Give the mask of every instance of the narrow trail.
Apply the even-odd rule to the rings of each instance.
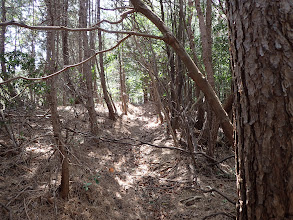
[[[13,201],[11,209],[17,208],[21,210],[18,214],[14,213],[18,218],[29,219],[114,219],[140,220],[169,219],[202,219],[206,216],[216,213],[222,213],[208,219],[233,219],[222,214],[235,214],[235,207],[224,198],[217,193],[204,193],[199,189],[209,189],[214,188],[235,200],[236,196],[234,178],[224,176],[217,168],[207,166],[206,158],[197,157],[196,171],[192,165],[191,159],[188,155],[169,149],[157,148],[141,143],[136,140],[162,146],[173,146],[172,139],[166,135],[165,125],[158,123],[153,104],[149,103],[141,106],[130,105],[128,115],[119,117],[115,122],[107,119],[107,114],[102,106],[97,107],[99,124],[101,131],[98,139],[83,136],[87,130],[86,118],[83,110],[70,107],[60,108],[61,118],[64,126],[81,133],[74,133],[65,129],[71,167],[70,195],[68,201],[60,200],[54,196],[60,180],[59,174],[59,164],[58,157],[52,157],[52,154],[42,156],[36,149],[36,142],[28,145],[28,152],[40,155],[30,160],[30,165],[24,165],[29,170],[35,169],[34,173],[23,170],[18,171],[20,175],[18,179],[25,182],[11,189],[16,191],[10,193],[11,198],[24,189],[26,190]],[[17,180],[13,172],[7,172],[2,180],[10,180],[6,184],[0,180],[0,188],[8,190],[11,183]],[[52,145],[46,138],[37,142],[44,152],[52,152]],[[221,169],[229,173],[234,162],[229,160],[221,165]],[[50,132],[49,121],[44,120],[43,128]],[[0,203],[7,204],[4,198],[5,194],[0,193]],[[225,153],[230,153],[226,148],[218,150]],[[197,185],[192,181],[195,174]],[[39,128],[36,132],[44,133]],[[24,188],[30,186],[29,190]]]

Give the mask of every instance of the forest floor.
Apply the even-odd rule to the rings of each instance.
[[[67,201],[58,198],[58,187],[60,183],[60,158],[54,144],[49,113],[41,110],[27,111],[11,111],[6,114],[6,120],[10,122],[8,128],[13,129],[15,138],[18,143],[14,146],[7,136],[3,124],[0,128],[0,219],[42,219],[78,219],[118,220],[193,219],[232,219],[236,212],[235,205],[227,200],[236,201],[236,192],[234,158],[228,159],[221,163],[214,165],[204,156],[200,154],[196,156],[196,162],[195,167],[189,154],[180,150],[172,149],[173,141],[166,133],[165,125],[158,122],[152,103],[137,106],[129,105],[129,115],[119,116],[116,121],[109,120],[103,106],[97,106],[100,134],[97,138],[89,135],[85,108],[78,106],[69,106],[59,107],[60,116],[63,126],[63,134],[69,154],[70,164],[70,193]],[[216,149],[215,157],[218,161],[234,154],[229,147],[220,144]],[[221,196],[218,192],[224,194],[227,198]],[[166,146],[171,148],[160,148]]]

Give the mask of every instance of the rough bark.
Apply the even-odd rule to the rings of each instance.
[[[231,46],[233,58],[233,73],[234,83],[236,127],[237,131],[236,140],[237,144],[236,153],[237,186],[238,192],[237,218],[241,220],[286,219],[293,219],[293,100],[293,33],[292,29],[293,19],[293,0],[270,1],[254,0],[244,1],[236,0],[234,1],[227,1]]]
[[[231,123],[227,114],[223,108],[216,94],[211,86],[206,79],[199,70],[191,58],[169,29],[160,18],[156,15],[140,0],[131,0],[131,1],[135,8],[137,12],[139,12],[146,16],[150,21],[154,23],[164,36],[164,41],[172,47],[177,54],[178,54],[188,70],[188,76],[193,79],[199,88],[201,89],[210,105],[217,116],[222,126],[224,132],[228,139],[231,144],[233,144],[233,128]]]

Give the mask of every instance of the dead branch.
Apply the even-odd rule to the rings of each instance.
[[[219,162],[214,158],[207,155],[206,153],[197,151],[198,152],[191,152],[178,147],[174,147],[162,146],[155,145],[151,143],[135,139],[130,137],[119,139],[113,139],[105,137],[100,137],[94,136],[90,134],[74,130],[70,128],[66,127],[65,128],[66,130],[79,134],[81,134],[90,138],[97,139],[104,142],[114,143],[132,146],[148,145],[154,147],[158,148],[162,148],[180,151],[184,153],[197,155],[201,155],[212,161],[213,161],[218,164],[222,162]],[[139,143],[132,143],[120,141],[124,139],[124,140],[127,139],[134,141]],[[226,157],[223,161],[225,161]]]
[[[95,54],[84,60],[78,63],[66,66],[62,69],[56,72],[46,76],[37,78],[32,78],[21,76],[15,77],[5,81],[1,82],[0,81],[0,85],[8,83],[14,80],[20,79],[29,80],[37,81],[40,80],[46,80],[54,76],[58,75],[63,72],[70,68],[76,67],[81,65],[87,62],[97,56],[98,54],[107,52],[112,50],[119,46],[121,43],[131,36],[132,35],[129,35],[118,41],[116,45],[108,49],[96,52],[95,53]]]

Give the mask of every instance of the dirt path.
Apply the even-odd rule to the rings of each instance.
[[[64,127],[83,133],[64,132],[70,154],[71,170],[71,188],[69,200],[63,201],[54,196],[60,179],[58,158],[52,155],[54,149],[49,137],[44,137],[27,145],[23,160],[16,166],[7,167],[7,164],[13,165],[12,161],[7,160],[0,179],[0,203],[8,206],[15,219],[131,219],[143,219],[147,220],[160,219],[202,219],[206,216],[216,213],[228,213],[235,214],[235,207],[216,192],[210,193],[203,193],[200,189],[209,189],[214,188],[235,200],[235,187],[233,173],[233,159],[222,163],[219,168],[208,166],[208,161],[200,155],[197,159],[196,170],[191,165],[191,160],[188,155],[175,150],[158,148],[143,144],[139,141],[150,143],[159,146],[173,146],[172,141],[166,134],[164,126],[158,123],[154,111],[154,106],[150,104],[141,106],[130,106],[130,113],[114,122],[107,119],[102,107],[98,108],[101,133],[98,139],[84,135],[87,130],[84,115],[81,110],[66,107],[60,109]],[[35,129],[37,137],[46,132],[50,135],[49,123],[44,118],[42,127],[39,121],[35,124],[45,130]],[[232,153],[223,146],[219,151],[219,158],[223,158]],[[206,219],[232,219],[222,214]],[[3,215],[8,216],[7,210],[2,210]]]

